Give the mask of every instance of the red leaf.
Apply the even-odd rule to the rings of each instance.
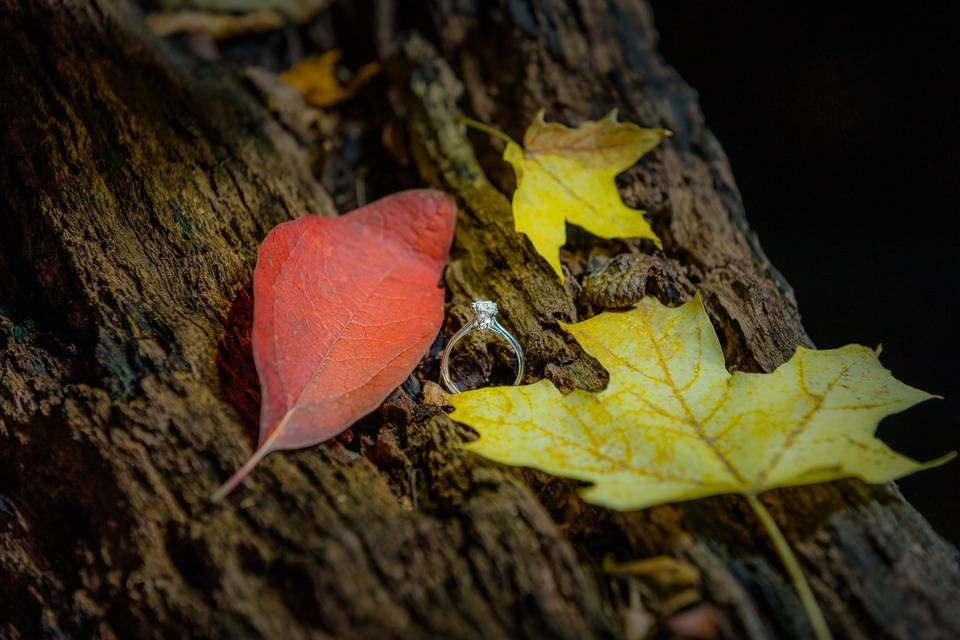
[[[314,445],[339,434],[364,415],[375,409],[416,367],[438,333],[443,319],[444,293],[439,286],[454,231],[456,205],[439,191],[423,190],[394,194],[338,218],[305,217],[276,226],[262,243],[254,276],[253,350],[262,390],[260,444],[250,460],[212,496],[215,502],[229,493],[265,455],[273,451]]]

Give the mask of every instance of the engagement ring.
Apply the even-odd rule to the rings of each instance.
[[[492,332],[502,337],[510,346],[516,355],[518,371],[513,386],[519,385],[523,377],[524,369],[524,354],[520,344],[497,320],[498,307],[493,301],[474,301],[471,305],[473,316],[450,340],[443,351],[441,361],[441,378],[444,384],[451,393],[460,393],[461,389],[456,386],[450,377],[449,366],[450,355],[455,345],[471,331],[476,330]]]

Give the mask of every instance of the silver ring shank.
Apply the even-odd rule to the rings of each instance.
[[[459,389],[451,378],[449,368],[450,356],[456,344],[471,331],[478,328],[476,318],[472,318],[458,331],[452,337],[443,351],[441,359],[441,380],[451,393],[459,393],[463,390]],[[509,345],[514,352],[517,360],[517,374],[513,383],[514,387],[519,385],[523,378],[525,364],[523,350],[518,341],[494,318],[488,330],[502,337]]]

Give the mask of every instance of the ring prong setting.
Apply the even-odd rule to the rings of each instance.
[[[485,300],[471,302],[471,307],[473,311],[476,325],[480,330],[490,330],[495,322],[498,311],[497,304],[491,301]]]

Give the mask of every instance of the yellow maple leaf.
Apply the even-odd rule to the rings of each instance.
[[[452,418],[477,430],[482,437],[464,447],[499,462],[537,468],[552,474],[592,482],[581,494],[587,502],[625,511],[723,493],[754,495],[775,487],[813,483],[853,476],[877,484],[947,461],[953,454],[922,464],[896,453],[873,436],[879,419],[935,396],[898,382],[880,363],[875,351],[858,345],[823,351],[800,348],[789,361],[770,374],[728,373],[718,338],[698,297],[679,308],[668,308],[649,297],[624,313],[604,313],[576,325],[564,325],[586,351],[598,359],[611,375],[607,388],[597,394],[578,390],[564,396],[547,380],[520,387],[485,388],[451,396]]]
[[[330,107],[350,98],[367,82],[378,73],[380,68],[378,63],[370,63],[361,67],[346,85],[342,85],[337,75],[337,64],[341,57],[340,50],[330,50],[319,56],[307,58],[280,74],[281,81],[299,90],[311,105],[323,108]]]
[[[602,120],[585,122],[575,129],[557,123],[545,123],[542,109],[525,133],[522,146],[508,141],[503,158],[515,167],[517,187],[513,197],[513,208],[516,230],[527,235],[536,249],[563,280],[558,250],[566,241],[566,220],[596,235],[606,238],[643,237],[652,239],[659,248],[660,242],[643,216],[643,212],[629,208],[622,202],[614,179],[671,133],[664,129],[646,129],[630,123],[618,123],[615,110]]]

